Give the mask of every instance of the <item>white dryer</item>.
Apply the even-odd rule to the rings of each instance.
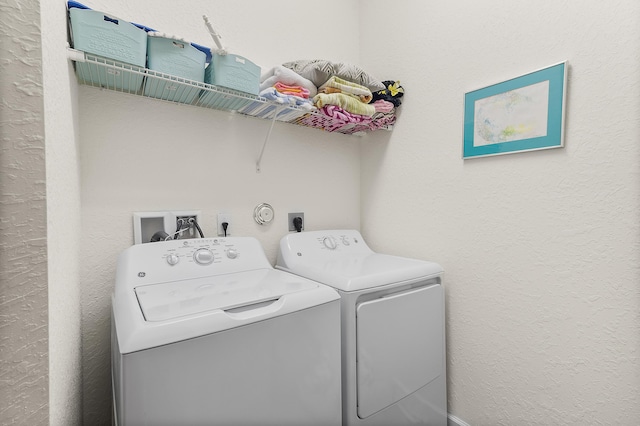
[[[341,425],[340,344],[340,297],[332,288],[272,268],[256,238],[231,237],[217,239],[191,239],[136,245],[125,250],[118,258],[117,273],[112,303],[112,374],[115,417],[118,426],[147,425]]]
[[[341,296],[342,346],[343,425],[395,425],[447,425],[445,337],[443,269],[436,263],[376,253],[369,248],[357,230],[332,230],[288,234],[281,240],[276,268],[329,285],[338,290]]]

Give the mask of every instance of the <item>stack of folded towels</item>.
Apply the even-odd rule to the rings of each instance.
[[[315,109],[313,102],[309,99],[317,94],[317,88],[312,82],[289,69],[282,66],[277,66],[261,75],[260,96],[272,101],[282,104],[299,106],[307,110],[311,110]]]
[[[371,93],[369,88],[332,75],[318,90],[318,94],[313,99],[315,106],[324,114],[342,122],[342,127],[347,124],[357,125],[352,130],[357,131],[369,131],[392,125],[396,119],[395,111],[400,105],[404,91],[399,82],[385,81],[385,88]],[[332,131],[340,129],[333,122],[330,128],[325,128]]]
[[[260,96],[279,103],[299,106],[310,110],[316,110],[330,120],[318,120],[317,113],[306,117],[300,124],[323,128],[330,131],[339,130],[348,126],[355,131],[373,130],[393,124],[396,118],[395,111],[400,105],[404,91],[397,81],[379,82],[358,68],[351,65],[320,60],[286,62],[270,70],[261,76]]]
[[[334,75],[329,78],[318,90],[318,94],[313,99],[314,103],[325,115],[340,119],[347,122],[356,123],[369,122],[376,111],[374,106],[369,104],[372,100],[373,96],[371,92],[367,87],[345,80]]]

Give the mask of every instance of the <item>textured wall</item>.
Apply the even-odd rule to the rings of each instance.
[[[75,135],[78,127],[77,112],[77,86],[71,63],[66,57],[67,26],[65,1],[49,1],[41,3],[41,14],[43,57],[44,117],[46,152],[47,223],[49,314],[49,361],[50,425],[71,426],[81,424],[81,356],[79,258],[80,234],[80,183],[79,154]]]
[[[0,424],[48,425],[48,336],[46,221],[45,186],[45,160],[42,116],[43,112],[39,1],[15,1],[0,2],[0,253]]]
[[[82,285],[83,399],[84,422],[91,425],[110,424],[111,393],[109,362],[110,305],[117,255],[132,243],[132,212],[139,211],[196,209],[202,210],[201,225],[206,236],[215,232],[216,214],[220,211],[232,213],[232,234],[258,237],[274,263],[278,241],[287,231],[287,212],[305,211],[306,229],[342,227],[359,228],[360,186],[360,138],[333,134],[311,129],[276,123],[264,156],[261,173],[256,173],[255,164],[270,123],[211,110],[182,106],[80,86],[79,91],[79,137],[81,156],[82,247],[81,278]],[[301,12],[300,3],[292,0],[271,2],[255,1],[238,2],[202,0],[189,3],[189,7],[180,7],[169,1],[144,1],[131,2],[123,1],[86,1],[91,7],[205,44],[213,44],[200,16],[208,14],[232,51],[247,57],[267,69],[284,61],[317,57],[356,63],[358,56],[357,2],[347,5],[338,0],[326,2],[322,8],[342,10],[334,17],[335,25],[343,30],[321,36],[303,20],[311,14]],[[277,215],[271,225],[262,227],[253,221],[253,208],[262,201],[272,204]],[[273,24],[269,22],[276,10],[278,15]],[[280,25],[281,22],[295,22],[291,25]]]
[[[378,135],[372,137],[362,154],[362,231],[374,247],[398,254],[439,261],[446,270],[448,347],[449,411],[472,425],[633,425],[640,424],[640,197],[640,4],[635,0],[612,2],[589,1],[505,2],[430,2],[416,1],[395,2],[387,36],[381,38],[378,25],[362,25],[361,57],[365,66],[382,77],[400,79],[407,92],[398,123],[388,142]],[[461,157],[463,93],[549,65],[564,60],[570,61],[565,149],[462,161]],[[377,22],[387,1],[367,1],[362,22]]]

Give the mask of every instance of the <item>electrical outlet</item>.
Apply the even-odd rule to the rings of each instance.
[[[294,223],[294,219],[299,218],[301,219],[300,227],[301,227],[300,231],[304,230],[304,213],[300,212],[301,213],[289,213],[288,216],[288,230],[291,231],[297,231],[296,227]]]
[[[227,213],[218,213],[217,220],[217,232],[218,236],[230,236],[232,231],[231,226],[232,223],[231,218],[232,220],[231,214]],[[227,227],[226,232],[222,224],[227,222]]]

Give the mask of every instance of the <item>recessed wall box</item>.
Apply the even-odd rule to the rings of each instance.
[[[180,234],[174,235],[178,230],[178,219],[180,218],[188,220],[189,218],[193,218],[199,223],[200,219],[201,211],[197,210],[183,210],[181,211],[171,211],[170,216],[171,220],[170,220],[172,228],[169,233],[175,239],[182,239],[199,238],[200,236],[196,230],[195,226],[188,224],[187,225],[182,227],[188,229]]]
[[[172,232],[172,218],[169,212],[134,212],[133,215],[134,241],[135,244],[148,243],[155,232],[163,231],[169,234]]]

